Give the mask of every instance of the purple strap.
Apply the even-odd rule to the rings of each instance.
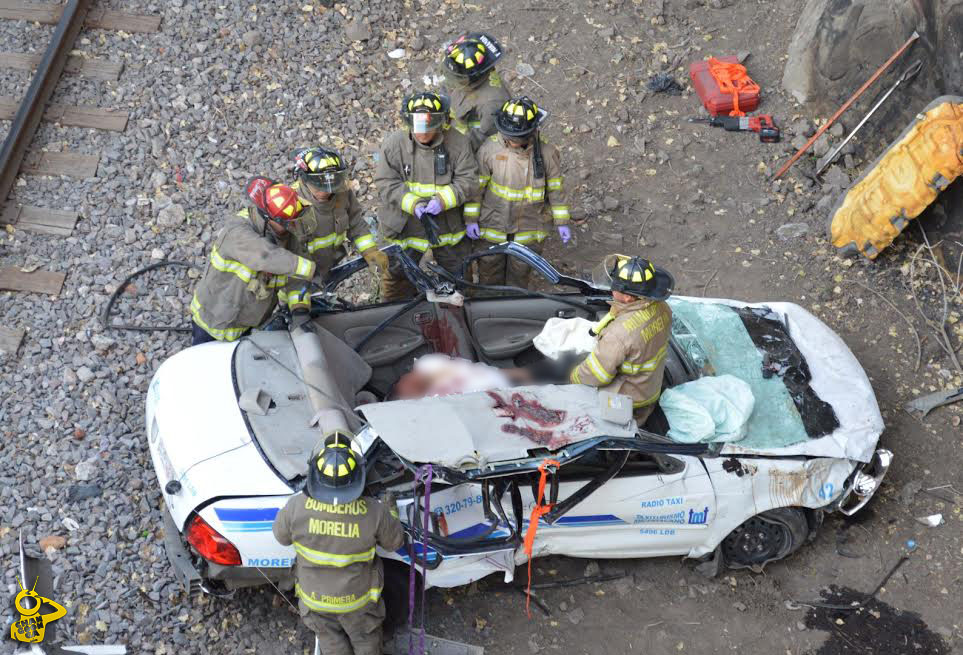
[[[416,574],[415,570],[416,554],[415,543],[411,544],[410,556],[411,560],[409,572],[409,611],[408,616],[409,640],[408,655],[425,655],[425,614],[426,610],[425,595],[425,583],[427,574],[428,541],[430,514],[430,493],[433,471],[431,463],[418,467],[415,474],[414,485],[416,492],[419,483],[423,484],[424,490],[424,522],[421,542],[422,554],[422,576],[423,584],[420,599],[421,603],[420,612],[419,646],[417,651],[414,650],[414,621]],[[413,500],[417,502],[417,497]]]

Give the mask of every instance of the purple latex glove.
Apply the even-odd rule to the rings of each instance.
[[[571,238],[571,231],[569,225],[559,225],[557,227],[559,235],[563,243],[567,244]]]
[[[481,235],[479,225],[477,222],[473,222],[466,225],[466,234],[469,239],[475,240],[479,239]]]
[[[441,200],[435,195],[427,205],[426,210],[429,214],[436,215],[441,214],[444,210]]]
[[[429,205],[426,203],[420,203],[415,206],[414,210],[414,214],[416,218],[420,219],[422,215],[426,210]]]

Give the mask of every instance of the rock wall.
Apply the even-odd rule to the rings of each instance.
[[[791,42],[782,84],[798,101],[831,107],[839,104],[852,94],[916,29],[922,37],[892,68],[882,83],[894,80],[912,61],[923,59],[924,68],[914,87],[923,105],[937,95],[959,93],[963,88],[963,0],[807,0]]]

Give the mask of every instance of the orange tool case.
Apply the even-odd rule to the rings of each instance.
[[[708,61],[700,60],[690,64],[690,75],[693,85],[705,108],[711,115],[728,114],[734,110],[733,93],[721,91],[719,84],[710,71]],[[738,96],[739,102],[739,108],[741,112],[750,112],[755,110],[759,103],[759,90],[741,91]],[[740,60],[735,56],[718,57],[719,62],[738,64]]]

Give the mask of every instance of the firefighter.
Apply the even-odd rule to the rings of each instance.
[[[450,113],[454,127],[460,132],[469,136],[473,152],[477,151],[486,139],[495,133],[495,115],[512,94],[494,67],[503,54],[502,48],[494,38],[484,33],[468,33],[460,36],[448,46],[441,67],[445,80],[446,93],[450,95],[451,105]]]
[[[636,421],[642,425],[651,413],[660,397],[666,356],[672,320],[672,312],[665,300],[671,294],[674,283],[672,275],[643,258],[620,255],[610,255],[604,259],[597,271],[609,280],[613,297],[610,310],[593,329],[597,342],[593,352],[570,373],[571,383],[589,385],[631,397]]]
[[[361,215],[362,210],[355,194],[346,184],[347,167],[338,151],[321,147],[301,148],[293,153],[298,179],[292,186],[297,192],[304,211],[300,219],[306,231],[305,237],[296,240],[295,252],[313,261],[316,265],[316,275],[324,277],[344,254],[344,245],[349,239],[372,268],[385,271],[388,259],[377,246],[376,239]],[[310,299],[304,286],[292,280],[287,287],[281,291],[279,299],[288,306],[294,317],[306,318],[310,307]]]
[[[481,239],[493,243],[514,241],[540,253],[550,226],[554,224],[563,243],[568,243],[571,237],[569,208],[564,193],[558,148],[544,141],[539,134],[539,128],[548,114],[525,96],[506,101],[497,113],[495,121],[499,134],[491,136],[478,152],[479,179],[481,188],[480,200],[465,205],[466,235],[473,240]],[[527,287],[531,268],[517,259],[503,255],[479,258],[479,277],[482,284]]]
[[[395,131],[386,137],[379,152],[374,179],[381,201],[379,224],[382,235],[388,242],[400,244],[408,253],[424,253],[430,248],[437,263],[457,274],[470,249],[465,233],[462,205],[478,191],[477,166],[467,138],[449,127],[449,103],[445,96],[429,92],[418,92],[404,99],[401,112],[408,129]],[[382,278],[381,301],[397,300],[413,295],[414,291],[397,262],[391,262]]]
[[[207,268],[195,290],[191,305],[193,324],[192,345],[213,341],[235,341],[266,321],[277,305],[279,291],[287,285],[290,279],[309,280],[314,276],[316,266],[310,259],[296,255],[288,249],[292,241],[292,232],[296,232],[303,209],[295,191],[287,186],[276,184],[266,178],[258,177],[247,184],[247,192],[253,204],[229,219],[217,234],[212,245]]]
[[[381,596],[384,583],[383,564],[375,552],[375,546],[394,552],[404,544],[404,532],[395,510],[374,498],[362,495],[365,484],[365,467],[362,455],[354,449],[348,436],[338,431],[326,437],[319,452],[309,460],[305,489],[291,497],[276,516],[273,525],[274,536],[281,545],[293,545],[296,553],[295,588],[302,620],[315,634],[323,655],[380,655],[382,651],[382,628],[385,617],[385,606]]]

